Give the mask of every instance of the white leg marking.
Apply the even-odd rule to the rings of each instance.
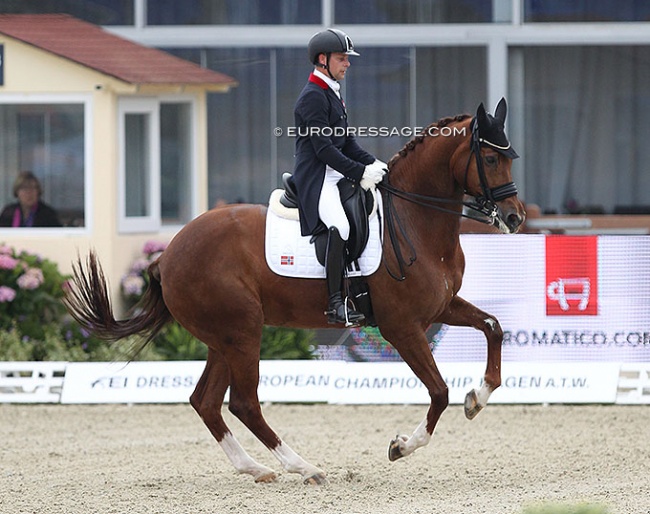
[[[479,390],[473,389],[466,395],[464,408],[467,419],[472,419],[485,407],[492,392],[492,389],[485,381]]]
[[[274,471],[269,468],[258,463],[250,457],[237,440],[232,433],[226,433],[223,439],[219,443],[224,452],[238,472],[252,475],[256,480],[262,478],[267,477],[271,479],[275,477]]]
[[[281,442],[275,449],[271,450],[273,454],[279,461],[285,470],[292,473],[298,473],[305,479],[316,476],[321,476],[323,479],[325,475],[323,471],[307,462],[303,459],[285,443]]]
[[[402,456],[406,456],[409,455],[422,446],[426,446],[430,441],[431,437],[426,428],[427,424],[427,420],[425,418],[418,426],[413,433],[410,438],[403,435],[398,437],[400,440],[399,445]]]
[[[492,330],[494,330],[497,322],[492,318],[488,318],[484,320],[484,323],[488,325],[491,329]]]
[[[492,393],[492,388],[488,384],[484,382],[481,387],[477,392],[478,403],[483,407],[486,407],[489,398]]]

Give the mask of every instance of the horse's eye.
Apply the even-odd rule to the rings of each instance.
[[[486,157],[485,155],[485,160],[486,164],[490,166],[494,166],[497,164],[498,160],[498,158],[494,155],[487,155]]]

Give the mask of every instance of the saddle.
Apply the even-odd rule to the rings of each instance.
[[[374,196],[371,191],[366,191],[349,180],[341,180],[337,183],[342,204],[350,225],[350,233],[347,245],[346,266],[350,266],[360,257],[368,242],[370,232],[369,223],[369,217],[375,206]],[[284,173],[282,177],[284,192],[279,199],[282,206],[291,209],[298,208],[298,198],[296,186],[290,173]],[[327,242],[327,227],[321,222],[309,241],[314,244],[317,259],[321,265],[325,266],[325,257]]]

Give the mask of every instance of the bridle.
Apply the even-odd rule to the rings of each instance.
[[[465,181],[464,188],[467,193],[467,179],[472,156],[475,156],[478,175],[483,195],[475,197],[476,203],[468,206],[488,217],[488,222],[492,221],[495,216],[498,209],[496,203],[510,197],[518,194],[517,187],[513,181],[491,188],[489,187],[482,160],[480,150],[481,144],[485,144],[495,148],[496,145],[480,138],[477,119],[475,117],[470,124],[471,134],[471,150],[465,172]]]
[[[467,191],[468,174],[472,157],[476,160],[477,171],[482,194],[477,196],[473,195],[473,200],[469,202],[420,194],[401,190],[396,188],[390,184],[389,174],[385,175],[384,180],[376,186],[385,193],[385,206],[386,224],[391,244],[399,266],[399,276],[392,272],[384,259],[384,263],[390,276],[396,280],[401,281],[405,280],[404,268],[412,265],[417,259],[416,251],[394,206],[393,197],[397,197],[415,204],[437,210],[441,212],[468,218],[485,224],[492,225],[496,223],[498,212],[497,202],[501,201],[518,193],[515,183],[511,182],[490,188],[486,177],[481,154],[481,145],[485,144],[494,147],[495,145],[481,138],[479,134],[477,118],[473,118],[470,124],[471,134],[470,152],[465,172],[464,192],[469,195]],[[406,241],[411,255],[407,265],[396,237],[398,230]],[[481,215],[473,216],[460,211],[442,206],[446,205],[461,205]]]

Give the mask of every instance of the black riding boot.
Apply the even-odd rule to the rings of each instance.
[[[326,261],[326,278],[329,297],[329,302],[328,309],[325,313],[328,317],[328,323],[334,324],[341,323],[347,326],[357,325],[366,318],[363,314],[353,310],[348,310],[343,300],[341,291],[343,283],[343,277],[345,262],[345,243],[336,227],[330,227],[328,235],[328,240],[325,259]]]

